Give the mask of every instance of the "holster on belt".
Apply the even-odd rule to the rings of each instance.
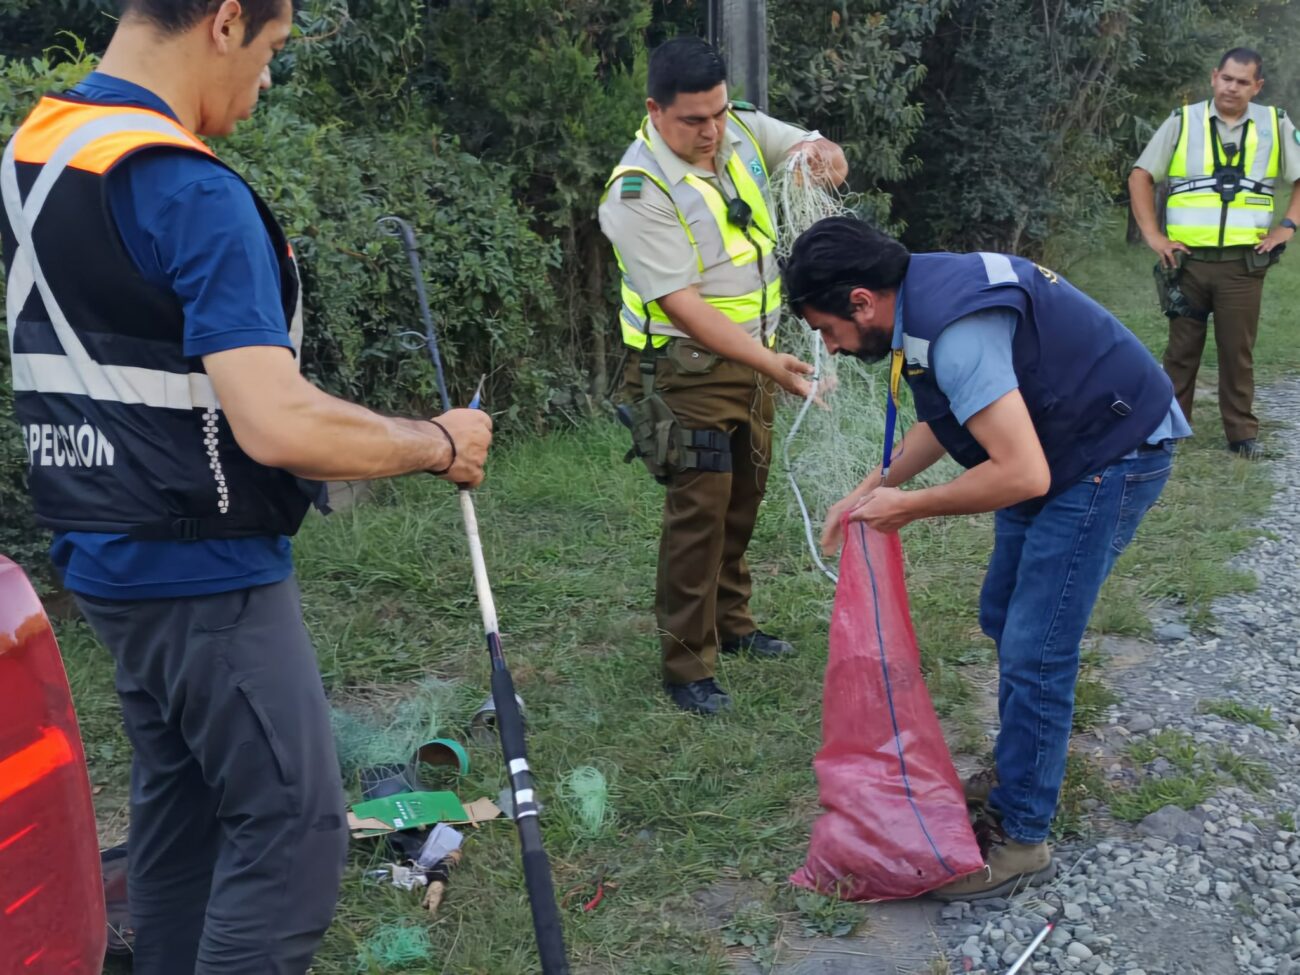
[[[1203,322],[1208,319],[1209,311],[1194,307],[1181,287],[1181,280],[1189,254],[1180,251],[1176,253],[1177,265],[1173,268],[1169,268],[1162,262],[1157,262],[1153,270],[1158,302],[1162,311],[1169,319],[1188,318]]]
[[[623,458],[628,463],[639,457],[655,480],[662,484],[668,483],[672,475],[687,471],[728,472],[732,470],[730,439],[724,431],[715,429],[693,430],[684,427],[655,387],[656,364],[663,356],[662,350],[655,348],[652,341],[647,341],[646,347],[641,353],[638,367],[641,379],[641,396],[617,407],[618,418],[631,432],[633,446]]]

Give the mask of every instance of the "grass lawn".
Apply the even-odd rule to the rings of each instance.
[[[651,609],[661,490],[638,468],[621,463],[626,434],[612,423],[594,422],[580,430],[502,444],[477,500],[508,660],[530,715],[530,755],[543,792],[545,839],[561,895],[604,868],[615,886],[597,910],[585,915],[575,903],[563,912],[571,954],[581,972],[700,975],[730,971],[729,946],[760,940],[770,917],[798,917],[809,930],[838,931],[861,915],[791,891],[784,879],[800,863],[817,806],[811,759],[819,743],[820,695],[833,587],[811,564],[785,477],[775,475],[751,551],[757,616],[764,627],[795,642],[802,654],[790,663],[724,662],[720,678],[736,700],[730,716],[705,722],[672,710],[661,691]],[[464,740],[466,723],[487,692],[488,666],[454,491],[440,481],[412,478],[379,487],[371,503],[308,525],[296,545],[307,617],[332,694],[435,676],[456,681],[456,708],[441,731]],[[1213,408],[1200,410],[1201,432],[1181,453],[1173,482],[1108,585],[1093,623],[1099,631],[1142,634],[1149,600],[1177,600],[1194,620],[1204,619],[1213,597],[1249,582],[1223,564],[1253,538],[1247,521],[1266,507],[1271,491],[1265,470],[1231,459],[1223,449]],[[439,917],[430,926],[415,895],[363,882],[362,872],[377,861],[372,847],[356,842],[339,909],[315,968],[318,973],[358,972],[358,946],[382,924],[405,921],[429,928],[435,960],[399,970],[507,975],[537,970],[513,827],[502,820],[473,834]],[[976,598],[991,540],[990,519],[979,517],[913,525],[904,531],[914,617],[936,706],[977,739],[977,729],[961,720],[973,686],[993,678],[991,645],[977,632]],[[129,761],[112,691],[110,662],[81,623],[60,625],[94,781],[106,806],[120,803]],[[1070,278],[1109,306],[1159,353],[1164,321],[1154,306],[1150,252],[1110,241],[1104,250],[1071,266]],[[1300,297],[1300,253],[1293,254],[1269,277],[1258,355],[1264,380],[1300,369],[1300,332],[1293,320]],[[610,784],[612,817],[601,834],[586,835],[574,806],[559,795],[562,776],[585,764],[601,769]],[[691,894],[721,882],[744,885],[754,901],[743,929],[712,925]],[[472,772],[458,788],[464,799],[496,795],[506,779],[496,749],[474,747]],[[879,447],[863,443],[864,467]]]

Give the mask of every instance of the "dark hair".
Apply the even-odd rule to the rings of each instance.
[[[793,313],[802,316],[805,306],[842,318],[852,318],[853,309],[848,295],[856,288],[884,291],[896,289],[902,281],[910,261],[910,253],[903,244],[854,217],[832,217],[820,220],[798,237],[783,267],[783,286]]]
[[[1262,57],[1258,51],[1245,47],[1237,47],[1225,52],[1219,63],[1218,67],[1221,71],[1229,60],[1245,65],[1254,65],[1256,70],[1255,76],[1256,80],[1264,78],[1264,67]]]
[[[187,31],[220,7],[222,0],[117,0],[122,16],[131,15],[147,20],[165,34],[178,34]],[[244,44],[251,42],[271,20],[277,17],[288,3],[291,7],[296,0],[240,0],[246,27]]]
[[[669,107],[679,94],[709,91],[726,81],[726,64],[717,49],[700,38],[686,36],[674,38],[657,47],[650,57],[648,69],[647,94],[661,107]]]

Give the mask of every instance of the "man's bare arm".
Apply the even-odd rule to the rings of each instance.
[[[893,532],[915,520],[942,515],[974,514],[999,510],[1045,494],[1050,489],[1051,473],[1029,413],[1019,390],[1012,390],[967,420],[967,428],[990,457],[946,484],[915,491],[906,491],[885,487],[874,490],[862,505],[851,512],[850,519],[864,521],[881,532]]]
[[[437,418],[446,434],[430,421],[387,417],[327,394],[301,376],[289,349],[275,346],[248,346],[207,355],[202,360],[238,444],[254,461],[304,477],[320,480],[369,480],[420,471],[436,471],[452,482],[476,487],[483,479],[483,467],[491,438],[492,421],[483,410],[454,410]]]
[[[1177,251],[1188,252],[1189,248],[1181,242],[1173,241],[1161,231],[1156,214],[1154,180],[1151,173],[1136,166],[1130,173],[1128,184],[1133,215],[1145,242],[1160,258],[1163,265],[1172,268],[1177,266]]]

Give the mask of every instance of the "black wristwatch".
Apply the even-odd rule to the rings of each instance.
[[[1280,222],[1280,226],[1289,229],[1291,229],[1294,233],[1297,229],[1297,224],[1289,218],[1283,218]]]

